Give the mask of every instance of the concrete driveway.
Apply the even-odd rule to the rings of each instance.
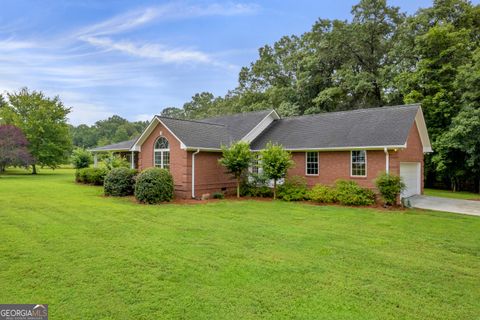
[[[466,200],[455,199],[436,197],[420,195],[417,195],[404,199],[405,204],[410,207],[424,209],[449,212],[472,215],[480,216],[480,201]]]

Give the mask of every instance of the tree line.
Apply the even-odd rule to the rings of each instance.
[[[143,121],[131,122],[117,115],[114,115],[105,120],[101,120],[90,126],[83,124],[76,126],[70,126],[70,130],[72,137],[72,141],[74,146],[82,148],[90,148],[98,146],[102,146],[132,139],[138,138],[148,123],[147,121]]]

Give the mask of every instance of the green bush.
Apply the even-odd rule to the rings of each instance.
[[[310,200],[313,201],[321,203],[333,203],[337,202],[337,192],[335,188],[319,184],[316,184],[312,189],[308,191],[307,195]]]
[[[81,183],[97,185],[103,185],[105,176],[106,176],[107,172],[107,170],[103,168],[84,168],[80,169],[77,169],[75,176],[76,181]]]
[[[78,148],[73,151],[71,158],[71,162],[74,168],[77,169],[88,168],[89,166],[93,161],[92,156],[90,152],[86,150],[81,148]]]
[[[396,205],[397,199],[400,194],[406,187],[402,180],[402,178],[398,176],[385,173],[382,173],[376,178],[375,183],[377,188],[384,201],[388,205]]]
[[[213,192],[212,198],[217,199],[224,199],[225,197],[224,193],[220,192],[215,192],[214,194]]]
[[[137,200],[143,203],[153,204],[172,200],[174,193],[174,184],[172,176],[168,170],[157,168],[150,168],[141,172],[136,178],[135,189],[134,193]]]
[[[272,189],[268,185],[269,179],[265,175],[259,174],[250,174],[242,183],[240,188],[240,192],[241,196],[262,197],[272,197],[273,193]]]
[[[306,200],[308,191],[307,185],[305,179],[302,177],[296,176],[292,176],[294,177],[287,178],[283,184],[278,187],[277,197],[285,201],[299,201]]]
[[[123,168],[114,168],[105,176],[104,185],[104,191],[105,195],[110,196],[124,196],[133,195],[135,187],[135,176],[137,173],[137,171],[133,169]]]
[[[124,158],[117,154],[111,153],[110,153],[105,157],[103,159],[103,163],[107,170],[111,170],[115,168],[130,168],[131,164]]]
[[[375,203],[375,193],[368,189],[360,187],[357,183],[353,181],[341,180],[336,180],[336,188],[337,198],[339,202],[343,205],[370,205]]]

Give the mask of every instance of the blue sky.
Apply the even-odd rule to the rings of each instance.
[[[50,96],[59,95],[66,105],[73,108],[68,120],[75,125],[82,123],[92,124],[116,113],[130,120],[148,120],[164,108],[172,106],[180,107],[197,92],[208,91],[221,96],[236,86],[239,69],[256,59],[258,48],[265,44],[271,44],[284,35],[305,33],[319,17],[333,19],[349,19],[351,7],[358,1],[265,1],[253,2],[199,1],[129,1],[125,0],[107,1],[84,0],[43,1],[2,0],[0,14],[0,92],[16,90],[24,86],[43,91]],[[426,0],[406,1],[390,0],[390,4],[400,6],[402,10],[411,13],[422,7],[430,6],[431,2]]]

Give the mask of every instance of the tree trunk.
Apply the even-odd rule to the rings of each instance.
[[[276,197],[276,187],[277,181],[278,180],[274,179],[274,183],[273,194],[273,198],[275,201]]]
[[[34,163],[32,166],[32,173],[33,175],[37,174],[36,166]]]
[[[237,198],[240,198],[240,179],[242,178],[238,177],[237,178]]]

